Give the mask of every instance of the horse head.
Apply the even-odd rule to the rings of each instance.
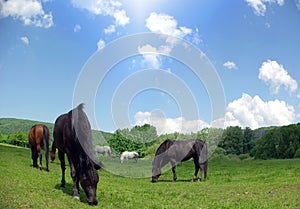
[[[157,156],[156,156],[153,161],[152,166],[152,183],[153,183],[157,182],[159,177],[161,174],[161,167],[158,159]]]
[[[89,162],[88,165],[82,168],[82,172],[80,174],[80,183],[86,194],[89,205],[97,205],[98,203],[98,201],[96,195],[97,186],[99,179],[99,177],[97,172],[98,168],[99,170],[103,165],[100,163]]]

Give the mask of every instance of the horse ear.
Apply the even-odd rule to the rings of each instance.
[[[94,167],[97,171],[98,170],[103,167],[104,167],[103,163],[101,162],[96,162],[98,163],[94,163]]]

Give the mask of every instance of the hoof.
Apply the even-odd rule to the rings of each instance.
[[[75,196],[72,197],[75,199],[80,200],[80,197],[75,195]]]

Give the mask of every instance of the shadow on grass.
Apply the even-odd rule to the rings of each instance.
[[[206,181],[208,180],[203,181],[199,182],[197,180],[193,182],[192,179],[178,179],[175,181],[174,182],[171,178],[170,180],[164,179],[159,179],[158,182],[155,183],[163,182],[161,183],[168,183],[173,182],[174,183],[179,182],[183,182],[198,183],[202,183]]]
[[[73,197],[73,184],[69,183],[67,183],[66,182],[65,187],[61,187],[61,184],[57,184],[55,185],[55,189],[62,191],[63,193],[69,195],[67,196]],[[87,204],[88,202],[87,203],[87,198],[84,192],[81,188],[80,186],[80,202]]]
[[[30,163],[30,167],[36,169],[36,170],[40,170],[39,167],[35,167],[31,164]],[[46,171],[46,167],[42,167],[42,170],[40,171],[44,171],[49,172],[49,171]],[[48,169],[50,170],[50,168]]]

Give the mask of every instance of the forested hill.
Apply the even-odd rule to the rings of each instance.
[[[37,121],[27,120],[23,119],[9,118],[0,118],[0,133],[5,134],[11,134],[16,132],[19,131],[26,133],[28,132],[33,125],[38,124],[43,124],[47,126],[50,130],[52,134],[53,128],[53,123],[49,123]]]
[[[9,134],[13,134],[17,132],[21,132],[25,134],[27,134],[32,126],[36,124],[43,124],[47,126],[50,130],[51,136],[50,134],[51,140],[53,140],[53,136],[52,136],[54,124],[45,122],[29,120],[12,118],[0,118],[0,134],[9,135]],[[103,144],[103,143],[111,138],[112,134],[110,133],[94,130],[92,131],[93,137],[93,139],[98,143]]]

